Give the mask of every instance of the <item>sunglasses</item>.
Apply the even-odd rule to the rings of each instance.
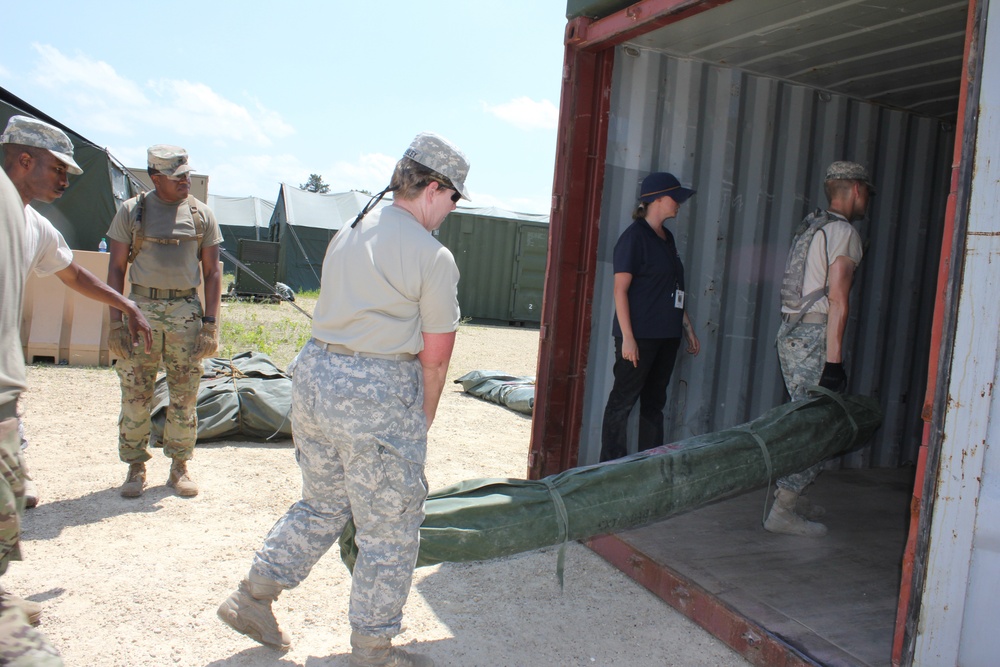
[[[191,177],[189,172],[179,175],[168,175],[164,173],[160,172],[156,175],[162,176],[171,181],[177,182],[182,181],[191,181]]]
[[[444,190],[446,189],[454,191],[450,198],[453,203],[458,203],[462,196],[460,192],[454,187],[441,181],[435,179],[430,182],[436,182],[439,186],[439,190]]]

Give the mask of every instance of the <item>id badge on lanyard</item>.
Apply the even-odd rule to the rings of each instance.
[[[675,287],[675,299],[674,304],[675,308],[679,309],[683,309],[684,307],[685,292],[678,287]]]

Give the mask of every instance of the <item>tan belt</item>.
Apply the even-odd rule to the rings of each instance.
[[[823,324],[827,322],[827,315],[822,313],[805,313],[798,322],[808,324]],[[787,323],[796,319],[798,313],[782,313],[782,320]]]
[[[189,297],[197,293],[197,288],[179,289],[162,289],[145,287],[137,284],[132,284],[130,293],[140,296],[153,299],[172,299]]]
[[[409,353],[391,354],[381,354],[355,351],[339,344],[327,343],[313,337],[312,341],[327,352],[340,355],[379,359],[399,361],[413,361],[417,356]]]

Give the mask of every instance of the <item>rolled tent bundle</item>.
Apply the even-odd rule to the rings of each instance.
[[[862,446],[881,424],[881,412],[875,399],[862,396],[842,396],[822,391],[824,395],[776,407],[755,420],[736,427],[679,441],[606,463],[571,469],[540,480],[490,479],[469,480],[430,493],[425,505],[426,517],[421,526],[418,566],[491,559],[639,526],[768,484],[777,478]],[[353,523],[349,523],[340,540],[342,558],[351,570],[357,555]]]

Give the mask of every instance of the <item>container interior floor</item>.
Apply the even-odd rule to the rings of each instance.
[[[655,590],[650,581],[649,565],[663,569],[670,581],[681,580],[723,609],[778,638],[790,654],[821,665],[889,666],[915,470],[909,468],[825,471],[805,494],[827,512],[821,520],[830,529],[825,537],[813,538],[771,534],[761,527],[765,489],[748,492],[648,526],[615,534],[610,541],[596,541],[589,545],[629,575]],[[689,603],[674,590],[660,596],[686,613],[697,608],[697,601]],[[613,541],[612,551],[628,553],[617,559],[604,552]],[[751,662],[768,665],[770,658],[762,657]],[[690,616],[706,616],[704,608]],[[720,614],[710,615],[718,626]]]

